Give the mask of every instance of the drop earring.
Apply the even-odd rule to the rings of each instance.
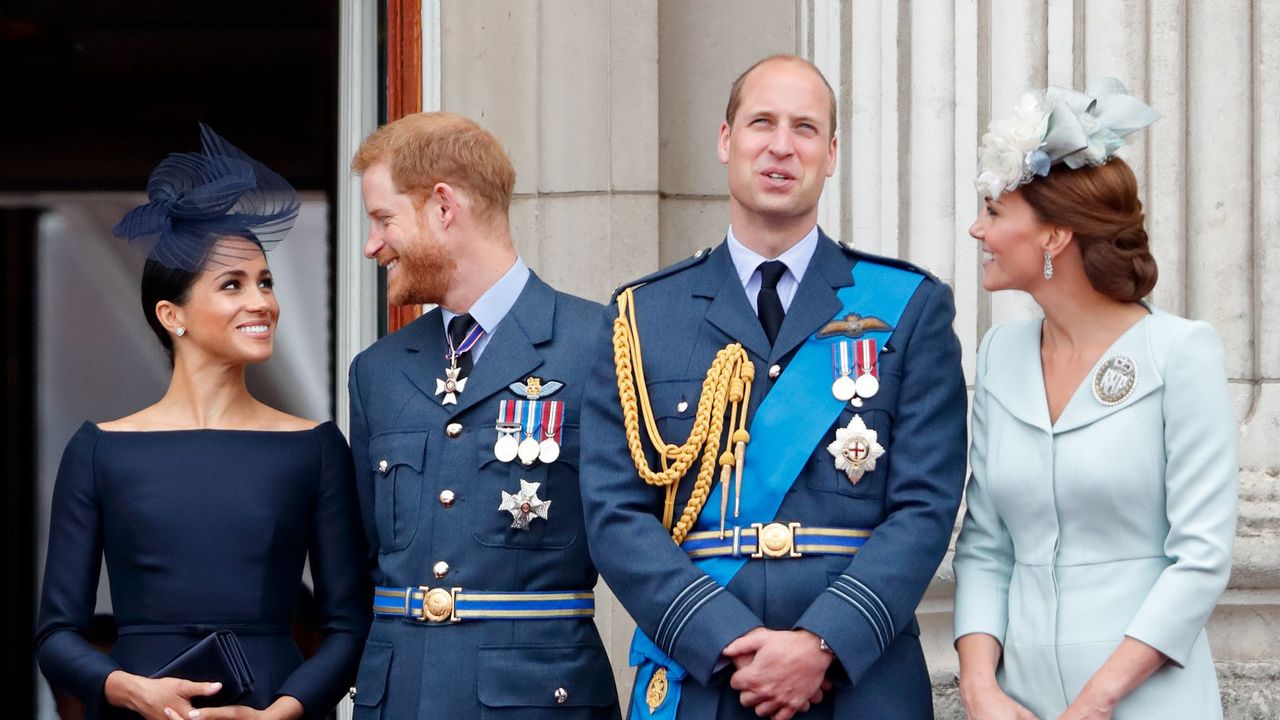
[[[1043,275],[1046,280],[1053,278],[1054,271],[1052,259],[1052,255],[1047,251],[1045,251],[1044,256],[1043,271]]]

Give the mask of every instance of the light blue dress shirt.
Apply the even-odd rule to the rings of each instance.
[[[800,241],[776,258],[767,258],[746,247],[735,236],[731,226],[727,234],[727,246],[735,269],[753,310],[757,310],[757,297],[761,284],[761,274],[758,269],[761,263],[771,260],[779,260],[788,268],[779,281],[777,289],[784,310],[788,309],[813,255],[819,238],[816,224]]]
[[[478,361],[487,346],[495,329],[515,304],[530,277],[530,270],[521,258],[517,257],[512,267],[480,296],[469,310],[469,314],[486,332],[471,349],[473,363]],[[447,335],[449,322],[459,314],[441,307],[441,315]]]

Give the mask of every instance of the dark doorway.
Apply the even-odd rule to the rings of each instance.
[[[142,193],[150,170],[170,152],[198,150],[197,122],[202,122],[290,180],[315,206],[333,208],[337,179],[338,0],[204,0],[196,3],[167,0],[0,0],[0,233],[4,240],[5,424],[2,573],[13,582],[0,605],[0,668],[17,682],[6,685],[5,716],[54,718],[53,709],[38,702],[32,644],[42,548],[38,479],[54,473],[37,451],[38,383],[58,382],[59,378],[38,377],[37,336],[42,308],[35,299],[40,271],[39,224],[49,199],[114,192]],[[326,307],[293,307],[288,312],[325,315]],[[326,296],[332,304],[332,281],[321,274],[314,282],[327,284]],[[322,242],[332,256],[332,232]],[[332,340],[325,338],[325,350],[332,354]]]

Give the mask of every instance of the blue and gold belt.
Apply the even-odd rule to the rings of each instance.
[[[746,558],[793,558],[808,555],[854,555],[873,533],[868,529],[820,527],[805,527],[798,523],[771,522],[767,523],[755,523],[746,527],[736,527],[723,533],[715,530],[689,533],[681,547],[691,559],[719,557]]]
[[[458,587],[447,588],[443,587],[410,586],[406,587],[375,587],[372,612],[379,617],[401,617],[429,623],[456,622],[478,620],[536,620],[593,617],[595,607],[593,591],[512,592],[492,591],[466,591]]]

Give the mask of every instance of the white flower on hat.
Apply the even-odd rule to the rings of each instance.
[[[1062,163],[1073,169],[1106,163],[1124,143],[1123,137],[1154,122],[1160,115],[1140,101],[1127,94],[1122,84],[1113,78],[1102,78],[1085,93],[1055,87],[1023,94],[1012,116],[992,121],[979,146],[979,172],[974,184],[983,196],[998,199],[1001,193],[1014,190],[1037,176],[1046,176],[1054,164]]]

